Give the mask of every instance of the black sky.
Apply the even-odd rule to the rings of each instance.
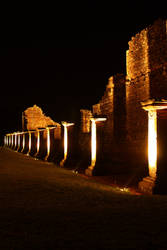
[[[56,12],[50,7],[50,14],[48,9],[36,18],[29,28],[33,34],[28,33],[21,19],[19,21],[19,28],[16,33],[15,26],[11,24],[8,36],[3,36],[0,52],[0,66],[1,70],[0,79],[1,84],[0,103],[0,110],[2,119],[1,124],[1,134],[21,129],[21,114],[26,108],[35,104],[39,105],[43,110],[46,115],[51,116],[53,120],[60,122],[62,120],[78,121],[79,117],[79,110],[82,108],[91,108],[91,105],[97,103],[103,94],[109,77],[117,73],[126,73],[125,58],[128,47],[128,42],[132,36],[150,24],[158,18],[166,18],[165,10],[165,6],[153,3],[147,7],[140,2],[140,5],[128,2],[123,6],[120,1],[116,5],[91,1],[81,4],[82,0],[78,6],[61,6],[61,10],[57,7]]]

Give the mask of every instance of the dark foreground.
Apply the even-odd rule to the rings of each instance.
[[[167,249],[167,196],[140,196],[121,191],[110,186],[98,183],[91,179],[87,179],[77,175],[69,170],[61,169],[52,164],[37,161],[24,155],[14,152],[8,149],[0,148],[0,249],[63,249],[147,249]]]

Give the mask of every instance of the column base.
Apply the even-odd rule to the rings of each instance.
[[[66,159],[64,159],[60,161],[59,165],[62,167],[64,166]]]
[[[153,178],[149,176],[148,176],[144,178],[143,179],[143,180],[138,183],[138,187],[141,192],[144,193],[149,194],[153,194],[154,192],[155,185],[156,179],[157,178]]]
[[[94,166],[90,166],[85,170],[85,174],[88,176],[93,176],[94,168]]]

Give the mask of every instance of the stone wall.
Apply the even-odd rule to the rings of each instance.
[[[167,99],[167,34],[166,30],[167,28],[166,21],[158,20],[152,25],[151,25],[134,36],[129,42],[129,48],[126,54],[126,65],[127,73],[126,77],[120,74],[110,77],[104,94],[99,102],[93,106],[93,116],[107,117],[107,121],[102,126],[100,134],[101,134],[103,139],[100,140],[103,146],[101,149],[105,159],[110,158],[114,159],[120,157],[121,159],[128,160],[129,165],[145,169],[147,165],[147,147],[148,121],[147,112],[142,109],[141,102],[151,99]]]
[[[133,36],[129,44],[129,49],[127,52],[127,71],[126,94],[126,109],[127,115],[126,119],[127,129],[127,142],[131,152],[134,158],[143,159],[146,165],[147,151],[147,138],[148,122],[147,113],[141,107],[141,102],[150,99],[163,99],[167,98],[167,71],[166,67],[167,61],[167,44],[166,21],[161,20],[157,20],[154,24],[150,26],[143,30],[134,37]],[[140,163],[141,165],[144,163]]]
[[[46,128],[46,127],[51,125],[60,127],[60,124],[56,122],[55,122],[49,117],[45,116],[41,108],[35,105],[32,107],[30,107],[25,110],[23,116],[24,114],[25,125],[26,123],[25,130],[36,130],[38,128]]]
[[[109,172],[113,169],[113,162],[118,161],[122,161],[120,154],[122,155],[123,151],[122,148],[124,147],[126,136],[126,99],[125,84],[126,80],[124,75],[118,73],[117,75],[110,77],[104,94],[98,104],[93,105],[93,117],[102,117],[108,119],[104,122],[97,124],[97,146],[98,144],[97,152],[97,165],[103,164],[103,170]]]

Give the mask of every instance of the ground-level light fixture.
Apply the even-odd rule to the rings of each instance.
[[[63,166],[65,161],[66,161],[68,153],[68,127],[75,125],[73,124],[75,123],[70,123],[63,121],[61,122],[64,128],[64,157],[62,161],[60,162],[60,166]]]

